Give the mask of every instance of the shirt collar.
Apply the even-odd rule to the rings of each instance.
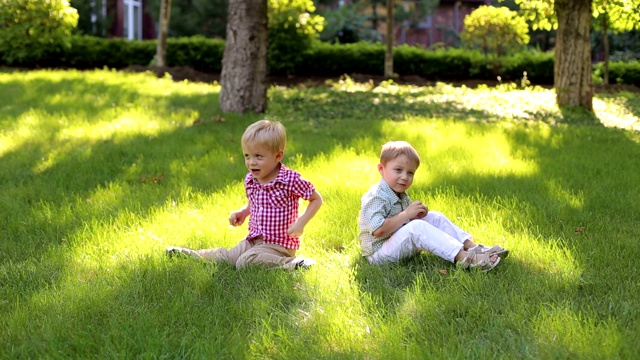
[[[287,183],[288,181],[288,176],[286,176],[288,169],[284,164],[280,163],[279,162],[278,167],[279,167],[277,176],[274,180],[268,183],[264,184],[260,184],[250,173],[248,174],[249,178],[248,183],[255,186],[255,185],[265,187],[270,187],[276,184],[277,183]]]
[[[397,199],[401,201],[406,197],[409,196],[404,192],[398,195],[388,184],[384,179],[381,179],[379,185],[379,186],[383,192],[391,198]]]

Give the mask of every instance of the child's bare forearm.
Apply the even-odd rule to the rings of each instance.
[[[407,213],[404,211],[392,217],[386,219],[382,225],[377,229],[373,232],[373,236],[378,237],[382,237],[392,233],[396,231],[406,223],[410,218]]]
[[[313,195],[308,199],[309,202],[305,211],[297,220],[298,224],[302,225],[303,227],[313,218],[320,208],[323,202],[323,200],[321,196],[318,192],[314,191]]]

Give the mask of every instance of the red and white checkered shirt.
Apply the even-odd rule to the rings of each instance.
[[[302,178],[298,172],[289,169],[281,163],[277,177],[272,182],[265,184],[260,184],[249,172],[246,176],[244,182],[246,195],[249,200],[250,215],[248,240],[262,236],[265,243],[281,245],[289,249],[298,249],[300,244],[299,238],[290,236],[287,232],[288,228],[298,219],[299,198],[309,200],[315,190],[314,186],[308,181]]]

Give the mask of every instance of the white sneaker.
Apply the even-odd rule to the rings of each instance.
[[[300,259],[296,262],[295,267],[295,269],[308,269],[312,266],[316,264],[316,262],[314,259],[306,258],[297,258]]]

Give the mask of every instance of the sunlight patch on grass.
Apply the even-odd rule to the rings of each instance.
[[[310,161],[300,158],[294,159],[291,165],[300,172],[318,188],[336,187],[345,188],[361,188],[364,183],[373,183],[379,181],[379,174],[377,170],[377,157],[372,157],[365,154],[357,154],[353,148],[346,149],[339,146],[332,150],[331,154],[319,154]],[[336,182],[336,175],[340,179]]]
[[[544,182],[548,190],[549,195],[553,197],[564,207],[570,207],[572,211],[578,211],[582,209],[585,205],[584,194],[582,190],[573,191],[573,190],[564,187],[557,181],[553,180],[549,180]]]
[[[539,354],[542,357],[554,358],[559,356],[564,358],[570,355],[577,358],[616,358],[619,353],[623,336],[617,326],[615,320],[609,319],[600,322],[592,319],[579,308],[572,308],[570,304],[555,306],[551,305],[541,306],[538,314],[533,320],[533,327],[537,338]]]
[[[509,135],[507,131],[512,125],[508,123],[497,124],[491,128],[481,127],[463,123],[444,121],[421,121],[417,119],[413,121],[383,125],[383,132],[387,134],[389,139],[405,139],[413,145],[421,156],[422,164],[418,170],[415,180],[416,184],[432,181],[445,176],[465,176],[465,174],[491,176],[502,176],[511,175],[524,177],[533,175],[539,170],[536,164],[529,159],[522,156],[509,140]]]
[[[354,281],[353,269],[346,267],[347,259],[343,257],[337,258],[334,254],[321,269],[313,269],[304,275],[305,283],[304,288],[309,299],[313,299],[310,307],[299,314],[299,320],[300,330],[307,334],[312,338],[322,339],[321,344],[324,344],[325,351],[333,353],[360,353],[363,349],[363,339],[369,331],[369,321],[364,315],[362,307],[358,299],[359,290]],[[349,326],[344,326],[345,322]]]
[[[569,286],[575,287],[581,282],[580,277],[583,272],[582,267],[584,265],[578,263],[572,253],[571,250],[562,245],[562,240],[546,238],[544,239],[536,238],[535,234],[528,234],[525,232],[518,235],[517,237],[527,237],[527,242],[516,242],[515,239],[513,248],[519,261],[531,271],[535,273],[542,274],[562,283]]]
[[[75,126],[68,126],[63,129],[58,136],[58,140],[62,143],[69,141],[75,141],[79,140],[95,142],[96,141],[120,140],[136,136],[155,136],[172,131],[176,127],[164,122],[159,122],[154,120],[143,114],[137,113],[131,114],[124,114],[111,121],[102,121],[91,124],[83,123],[76,124]]]
[[[638,114],[634,114],[629,108],[633,108],[632,101],[635,97],[635,102],[640,103],[640,97],[622,93],[615,96],[598,96],[593,98],[593,108],[596,115],[604,126],[613,127],[637,131],[640,131],[640,118]]]

